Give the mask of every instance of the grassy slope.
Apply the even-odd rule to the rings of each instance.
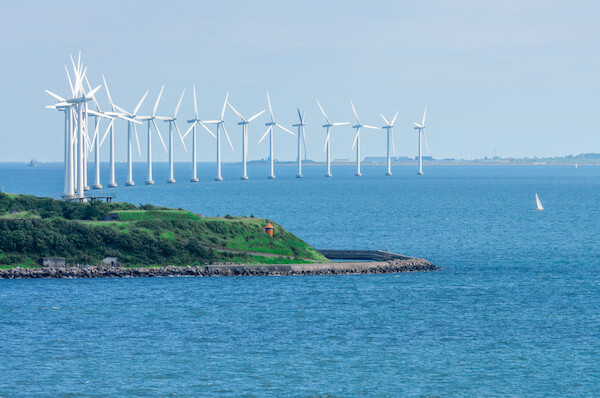
[[[223,261],[253,263],[287,263],[308,260],[325,261],[325,258],[304,242],[273,222],[274,237],[267,236],[263,230],[266,220],[254,218],[203,218],[184,210],[166,209],[147,205],[138,207],[124,203],[99,203],[83,204],[22,195],[0,194],[0,266],[35,264],[41,256],[55,256],[66,257],[69,263],[98,263],[104,256],[118,256],[125,265],[189,265]],[[114,213],[118,221],[100,221],[110,213]],[[287,257],[268,257],[245,252],[265,253]]]

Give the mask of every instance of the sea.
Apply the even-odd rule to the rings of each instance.
[[[333,178],[325,178],[323,165],[305,165],[301,180],[294,165],[276,164],[276,180],[267,179],[268,165],[250,164],[248,181],[240,180],[240,164],[224,164],[223,182],[214,182],[215,164],[199,164],[197,184],[189,182],[190,164],[175,163],[176,184],[167,184],[168,164],[154,164],[155,186],[144,185],[146,164],[134,164],[135,187],[125,187],[126,163],[117,163],[118,188],[89,192],[97,195],[116,194],[116,200],[188,209],[206,216],[251,215],[272,219],[318,249],[379,249],[428,259],[443,269],[435,272],[375,275],[186,278],[0,280],[0,397],[159,396],[289,396],[312,397],[370,396],[393,397],[569,396],[600,397],[600,166],[425,166],[425,176],[417,176],[415,166],[394,166],[392,177],[385,177],[385,166],[363,166],[363,177],[355,178],[353,166],[333,165]],[[60,198],[63,171],[60,163],[40,163],[35,167],[5,162],[0,165],[0,184],[4,191]],[[538,194],[546,210],[537,212],[534,194]],[[102,183],[106,186],[109,166],[102,164]],[[89,184],[94,183],[91,163]]]

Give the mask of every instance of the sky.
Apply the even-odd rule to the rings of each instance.
[[[298,120],[296,108],[306,112],[307,151],[309,159],[324,160],[324,119],[316,104],[318,98],[332,121],[354,121],[350,101],[354,102],[362,123],[382,126],[381,112],[389,119],[399,111],[394,132],[397,156],[416,156],[418,140],[412,123],[421,119],[427,105],[427,132],[430,154],[436,158],[472,158],[484,156],[543,157],[600,151],[598,96],[600,85],[600,42],[600,3],[591,1],[506,0],[500,1],[337,1],[106,1],[24,1],[3,3],[0,7],[1,104],[0,161],[26,161],[33,157],[45,161],[63,160],[64,119],[61,113],[44,107],[55,102],[43,89],[67,96],[68,84],[63,66],[80,51],[92,86],[100,85],[105,74],[115,104],[131,111],[147,89],[150,93],[139,113],[149,114],[163,83],[166,87],[157,114],[171,116],[183,89],[187,89],[179,115],[180,129],[187,130],[187,119],[193,117],[192,84],[196,84],[200,119],[217,119],[228,90],[231,103],[246,117],[266,108],[266,91],[270,93],[276,121],[289,128]],[[354,130],[346,125],[332,131],[332,158],[353,158]],[[224,161],[241,160],[241,131],[236,115],[228,109],[224,118],[236,152],[223,143],[222,152]],[[249,126],[249,159],[268,158],[268,142],[257,143],[266,130],[264,114]],[[385,131],[362,130],[362,156],[385,156]],[[282,131],[275,131],[275,159],[295,160],[297,139]],[[198,161],[214,161],[216,142],[208,134],[198,131]],[[116,124],[116,156],[119,161],[126,157],[126,124]],[[155,134],[153,141],[154,160],[167,161],[167,156]],[[134,161],[146,161],[146,127],[139,130],[142,156],[135,154]],[[175,138],[175,161],[187,161],[191,156]],[[102,110],[109,110],[104,86],[97,95]],[[101,149],[102,161],[108,160],[108,140]],[[165,122],[158,125],[165,139],[169,129]]]

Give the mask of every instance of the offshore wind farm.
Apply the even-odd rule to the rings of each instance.
[[[108,189],[117,187],[115,167],[115,120],[121,120],[127,123],[127,175],[125,186],[132,187],[136,185],[133,179],[133,135],[135,137],[138,156],[142,156],[139,136],[136,125],[146,124],[147,172],[146,185],[154,185],[152,136],[153,129],[168,156],[169,170],[168,184],[176,183],[174,172],[174,131],[176,131],[183,149],[188,152],[185,138],[192,132],[191,155],[192,171],[189,182],[198,182],[197,165],[197,125],[216,140],[216,172],[215,181],[222,181],[221,133],[224,133],[231,151],[236,152],[232,140],[225,126],[225,113],[228,108],[240,118],[238,125],[242,125],[241,180],[249,180],[247,173],[249,124],[267,111],[268,118],[264,125],[268,128],[258,141],[260,145],[268,135],[269,153],[269,179],[275,179],[275,131],[281,131],[297,137],[297,178],[303,178],[302,167],[302,153],[306,154],[306,112],[297,108],[299,122],[289,124],[297,129],[297,134],[275,120],[270,95],[266,93],[267,107],[246,120],[229,101],[229,92],[227,92],[218,119],[204,120],[199,119],[196,85],[192,85],[194,118],[186,121],[190,125],[184,135],[177,123],[177,117],[187,89],[182,91],[172,116],[162,116],[157,114],[165,86],[161,87],[149,116],[138,114],[150,90],[145,92],[133,110],[129,112],[113,102],[106,78],[101,75],[110,111],[102,111],[98,99],[99,85],[92,89],[87,74],[88,67],[82,62],[82,55],[80,51],[76,62],[70,54],[70,66],[64,65],[69,94],[62,96],[50,90],[45,90],[56,102],[45,107],[64,112],[64,180],[62,198],[85,201],[85,192],[89,191],[87,167],[92,152],[94,156],[94,182],[91,189],[102,189],[100,170],[100,150],[108,135],[109,139],[109,159],[110,167]],[[350,126],[356,131],[351,149],[356,151],[356,177],[361,177],[361,129],[386,130],[387,176],[392,176],[390,150],[395,154],[393,129],[399,110],[390,122],[380,113],[385,125],[378,127],[362,123],[351,99],[350,108],[357,123],[343,122],[331,122],[321,104],[315,100],[326,122],[322,127],[326,129],[324,148],[326,156],[326,177],[331,177],[331,131],[333,127]],[[417,175],[423,175],[421,136],[429,150],[425,134],[425,118],[427,107],[420,123],[414,123],[418,133],[418,151],[419,167]],[[168,123],[168,146],[166,145],[156,120]],[[107,126],[101,139],[100,119],[107,120]],[[210,128],[211,124],[215,129],[215,133]],[[93,127],[89,122],[93,117]],[[94,111],[89,103],[94,104]]]

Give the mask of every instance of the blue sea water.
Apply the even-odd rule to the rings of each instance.
[[[355,178],[353,167],[335,166],[332,179],[323,178],[323,166],[304,167],[305,179],[296,179],[294,166],[277,165],[277,180],[267,180],[267,165],[250,165],[250,181],[239,181],[239,165],[224,165],[224,182],[214,182],[214,165],[199,166],[200,183],[189,183],[189,164],[176,164],[177,185],[167,185],[167,164],[155,164],[155,186],[144,186],[144,164],[134,165],[135,187],[124,187],[125,164],[118,164],[119,188],[112,190],[120,200],[185,208],[206,215],[254,215],[273,219],[317,248],[354,248],[385,249],[430,260],[444,269],[438,272],[390,275],[279,277],[105,279],[91,280],[1,280],[0,290],[0,397],[51,396],[464,396],[600,396],[600,206],[600,166],[431,166],[422,177],[416,176],[414,167],[395,167],[393,177],[384,177],[384,166],[364,166],[363,178]],[[5,191],[58,197],[62,187],[62,171],[59,163],[29,167],[19,164],[0,164],[0,183]],[[547,210],[535,211],[536,191]]]

